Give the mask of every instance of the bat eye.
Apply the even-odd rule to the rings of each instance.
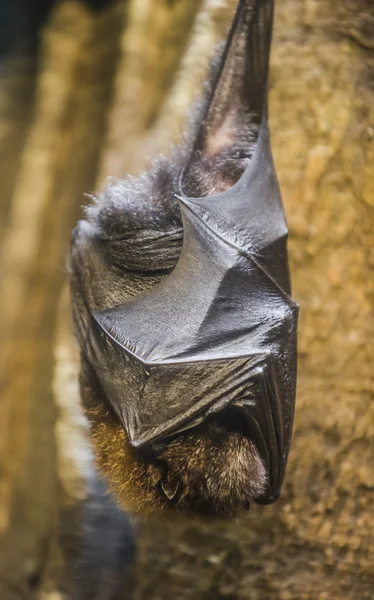
[[[175,480],[170,480],[166,477],[164,477],[161,481],[161,488],[165,495],[169,501],[176,500],[177,493],[179,488],[179,481]]]

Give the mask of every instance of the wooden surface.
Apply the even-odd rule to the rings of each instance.
[[[204,528],[187,522],[143,522],[131,530],[128,519],[107,504],[105,525],[100,521],[102,490],[96,479],[80,413],[75,411],[77,359],[69,328],[66,291],[62,292],[66,276],[65,260],[71,228],[79,215],[84,193],[94,190],[106,176],[138,171],[155,151],[167,151],[171,141],[179,136],[186,110],[202,80],[213,44],[220,39],[236,5],[234,1],[179,2],[134,0],[115,3],[98,13],[77,1],[59,2],[43,30],[37,56],[12,55],[3,65],[0,76],[0,336],[0,599],[41,598],[53,600],[72,594],[83,524],[121,533],[111,538],[116,549],[109,571],[103,552],[85,553],[84,579],[93,574],[100,598],[274,600],[371,600],[374,588],[374,466],[373,362],[374,170],[373,11],[370,0],[278,0],[272,60],[270,110],[273,148],[290,228],[290,249],[295,297],[301,303],[299,388],[294,441],[282,499],[271,507],[255,507],[249,516],[237,522]],[[94,598],[89,582],[77,598]],[[95,550],[99,536],[92,535],[88,545]],[[138,546],[134,560],[133,535]]]

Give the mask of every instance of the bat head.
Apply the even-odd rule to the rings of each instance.
[[[171,507],[194,514],[232,516],[252,502],[269,503],[277,499],[283,481],[291,437],[295,391],[297,306],[291,298],[286,246],[287,228],[271,154],[267,123],[267,80],[273,5],[271,0],[240,1],[229,37],[201,114],[192,146],[167,169],[160,163],[153,174],[131,182],[133,196],[140,193],[141,203],[129,207],[123,194],[118,199],[115,192],[88,212],[91,226],[75,233],[72,254],[72,302],[77,334],[82,348],[81,396],[92,423],[93,437],[101,466],[108,473],[114,492],[131,508]],[[170,248],[178,248],[171,267],[163,271],[163,265],[170,264]],[[170,206],[164,206],[165,179],[169,192]],[[178,224],[183,236],[175,235]]]

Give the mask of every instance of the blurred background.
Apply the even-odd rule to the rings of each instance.
[[[88,194],[100,188],[106,177],[140,172],[155,153],[167,151],[180,137],[188,109],[201,86],[215,44],[223,38],[236,6],[236,0],[0,0],[0,600],[71,598],[177,600],[358,600],[373,599],[374,590],[374,314],[374,9],[372,0],[277,0],[270,83],[270,121],[274,154],[290,228],[290,255],[295,298],[301,303],[298,399],[294,439],[282,499],[270,507],[254,507],[249,515],[234,523],[204,526],[187,522],[143,521],[119,514],[103,494],[104,485],[95,474],[77,392],[77,352],[71,332],[66,284],[69,236]]]

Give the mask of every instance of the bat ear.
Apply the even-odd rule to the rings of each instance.
[[[205,157],[214,157],[228,147],[234,145],[240,136],[243,137],[243,131],[252,131],[252,140],[248,139],[248,146],[253,139],[253,132],[257,132],[267,110],[267,86],[273,15],[274,0],[240,0],[222,57],[221,57],[196,139],[191,158],[192,162],[197,151]]]

